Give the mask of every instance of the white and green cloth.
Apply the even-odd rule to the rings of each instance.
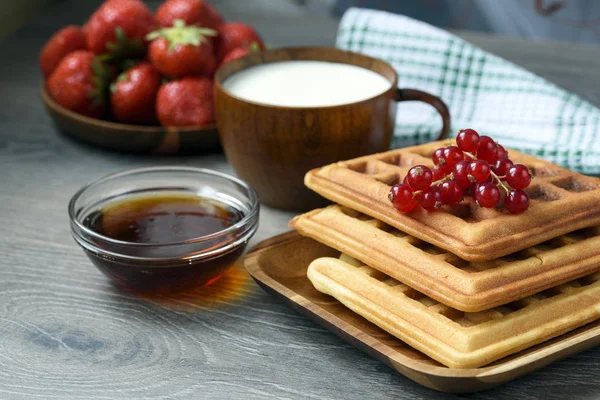
[[[497,140],[504,146],[543,158],[570,169],[589,174],[600,174],[600,110],[579,97],[516,65],[489,53],[445,31],[410,18],[380,11],[352,8],[344,14],[338,31],[336,44],[338,48],[366,54],[389,62],[399,73],[399,87],[419,89],[438,96],[445,101],[451,112],[453,133],[462,128],[472,128]],[[423,103],[406,102],[399,104],[393,147],[402,147],[433,140],[441,129],[441,118],[433,108]]]

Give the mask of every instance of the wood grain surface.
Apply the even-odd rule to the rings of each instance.
[[[37,67],[37,52],[47,37],[65,23],[82,23],[99,2],[66,0],[40,18],[0,42],[0,158],[0,399],[179,399],[196,398],[219,399],[344,399],[429,398],[454,399],[458,396],[440,394],[413,383],[277,301],[258,288],[243,271],[237,268],[203,294],[192,293],[174,298],[142,299],[116,289],[94,268],[70,237],[66,206],[71,195],[85,182],[107,173],[138,166],[177,164],[200,166],[231,172],[222,155],[176,158],[153,158],[109,153],[83,145],[57,134],[39,98],[40,76]],[[538,73],[600,105],[599,73],[600,50],[590,46],[543,44],[466,34],[466,38]],[[600,397],[600,349],[588,351],[498,388],[468,397],[475,399],[563,399]],[[332,45],[337,22],[298,15],[272,17],[266,9],[255,13],[236,11],[234,0],[214,2],[229,20],[242,19],[256,25],[271,45]],[[287,230],[287,221],[294,215],[264,207],[259,231],[252,243]]]

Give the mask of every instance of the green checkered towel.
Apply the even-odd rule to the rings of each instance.
[[[410,18],[379,11],[352,8],[343,15],[337,36],[337,47],[382,59],[392,64],[399,74],[399,87],[419,89],[440,96],[451,110],[453,133],[462,128],[472,128],[499,141],[502,145],[549,160],[570,169],[589,174],[600,174],[600,110],[579,97],[516,65],[489,53],[445,31]],[[434,109],[422,103],[408,102],[399,104],[393,147],[402,147],[433,140],[441,129],[441,119]]]

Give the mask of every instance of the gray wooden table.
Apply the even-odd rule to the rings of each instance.
[[[66,23],[81,23],[96,5],[92,2],[66,0],[0,43],[0,190],[0,399],[22,398],[63,399],[111,398],[136,399],[231,398],[358,399],[457,397],[435,393],[404,378],[273,299],[256,287],[241,269],[235,270],[212,291],[216,297],[189,296],[173,298],[141,299],[115,288],[94,268],[71,238],[66,210],[69,197],[87,181],[120,169],[152,165],[185,164],[232,172],[222,155],[180,158],[151,158],[109,153],[74,142],[57,133],[39,100],[40,77],[37,68],[37,51],[50,34]],[[469,40],[534,71],[600,105],[600,49],[588,46],[531,42],[460,33]],[[511,383],[470,397],[479,399],[572,398],[600,398],[600,348],[563,361]],[[253,23],[273,46],[305,44],[332,45],[337,22],[326,18],[311,18],[283,13],[277,16],[232,7],[233,1],[221,1],[216,4],[228,19],[241,19]],[[253,243],[284,231],[292,213],[262,208],[261,225]]]

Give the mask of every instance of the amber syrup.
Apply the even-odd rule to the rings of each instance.
[[[93,212],[85,218],[84,225],[93,231],[105,237],[123,242],[147,245],[136,248],[136,256],[149,259],[171,257],[167,244],[184,242],[219,232],[239,222],[244,216],[243,212],[223,202],[190,194],[166,193],[154,195],[140,196],[111,203],[100,210]],[[150,261],[132,263],[109,257],[90,257],[99,269],[126,288],[134,292],[160,294],[196,290],[215,286],[225,272],[243,254],[244,246],[240,246],[232,251],[215,258],[182,261],[170,263],[162,261]],[[201,243],[194,244],[194,252],[201,252],[210,248],[218,247],[220,243],[212,241],[205,244]],[[230,238],[226,234],[222,239],[224,246]]]

